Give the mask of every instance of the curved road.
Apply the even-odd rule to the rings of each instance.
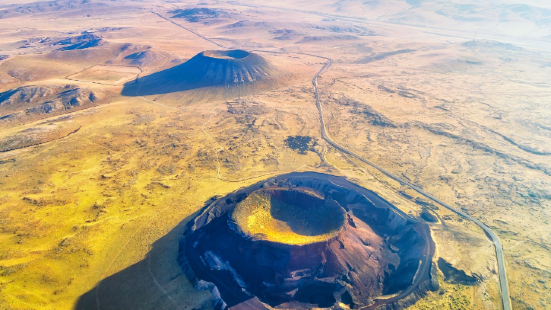
[[[344,153],[354,157],[363,162],[375,168],[388,177],[402,184],[410,187],[420,194],[437,203],[468,220],[473,222],[484,230],[484,231],[494,244],[496,251],[503,309],[506,310],[511,310],[505,266],[501,244],[497,235],[486,225],[477,219],[472,217],[466,213],[455,208],[413,184],[402,179],[370,161],[351,151],[339,145],[328,136],[325,125],[319,95],[317,81],[318,77],[333,63],[331,58],[305,53],[298,52],[294,54],[299,54],[311,56],[327,60],[327,62],[318,72],[314,77],[312,81],[314,88],[316,104],[318,110],[321,127],[321,134],[323,139],[330,145],[336,149]],[[154,14],[178,27],[182,28],[215,45],[224,49],[229,49],[217,42],[202,35],[167,18],[156,12],[151,12]],[[260,52],[279,53],[287,53],[285,52],[255,50]]]
[[[343,147],[334,142],[328,135],[326,131],[322,110],[319,97],[317,81],[318,77],[332,64],[332,60],[329,58],[317,56],[328,60],[328,61],[315,76],[312,82],[314,87],[315,93],[316,104],[319,114],[321,126],[321,134],[323,139],[334,148],[346,154],[350,155],[367,164],[375,168],[388,177],[402,184],[410,187],[420,194],[437,203],[468,220],[472,221],[481,228],[493,242],[496,250],[496,255],[498,264],[501,293],[503,308],[505,310],[511,310],[505,266],[501,244],[497,235],[486,225],[477,219],[472,217],[466,213],[457,209],[415,185],[402,179],[370,161]]]

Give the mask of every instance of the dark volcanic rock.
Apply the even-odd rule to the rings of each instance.
[[[314,307],[328,308],[343,303],[354,309],[382,307],[389,309],[402,309],[424,296],[426,291],[439,289],[432,263],[434,245],[427,225],[410,218],[372,192],[351,183],[342,178],[313,173],[293,173],[268,180],[219,199],[208,206],[190,223],[180,243],[179,261],[187,277],[195,284],[201,286],[210,283],[223,302],[219,302],[220,308],[245,309],[267,309],[263,304],[283,309],[310,309]],[[293,243],[293,235],[315,241]],[[289,235],[289,239],[275,239],[271,237],[282,233]],[[380,297],[388,294],[397,294],[385,300]]]
[[[75,50],[79,50],[102,45],[106,43],[102,38],[94,34],[84,34],[75,37],[71,37],[55,42],[56,45],[60,45],[64,46],[58,49],[62,51]]]
[[[309,150],[313,150],[313,148],[316,144],[316,141],[311,138],[313,137],[307,136],[290,136],[284,141],[288,147],[294,150],[299,152],[300,154],[305,155]]]
[[[202,7],[204,8],[199,8],[179,9],[169,12],[173,14],[172,18],[183,18],[187,21],[192,22],[198,22],[205,19],[222,18],[226,18],[231,15],[226,12],[219,9],[212,9]]]

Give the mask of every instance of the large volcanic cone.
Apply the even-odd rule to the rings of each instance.
[[[126,85],[122,94],[131,96],[144,95],[161,94],[207,87],[223,87],[228,88],[241,87],[273,79],[277,72],[269,62],[260,55],[242,50],[212,50],[199,53],[184,63],[180,65],[143,77]]]
[[[182,240],[180,251],[180,262],[187,276],[199,287],[214,287],[213,292],[220,297],[220,306],[236,309],[301,309],[342,307],[349,308],[371,308],[387,304],[394,309],[399,309],[418,298],[428,289],[435,289],[437,284],[431,270],[434,247],[427,225],[412,220],[372,193],[342,179],[316,174],[303,173],[284,176],[247,188],[215,202],[195,219]],[[331,182],[330,177],[340,184]]]

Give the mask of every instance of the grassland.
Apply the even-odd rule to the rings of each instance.
[[[137,67],[115,66],[105,66],[97,65],[76,74],[69,76],[68,79],[91,82],[110,85],[120,85],[130,81],[135,80],[142,70]]]
[[[211,293],[193,288],[176,262],[178,239],[190,216],[212,199],[271,176],[293,171],[316,171],[341,175],[372,190],[410,215],[419,216],[425,209],[439,220],[430,224],[439,257],[480,280],[475,286],[451,283],[439,273],[441,289],[415,304],[411,309],[498,309],[500,305],[496,264],[492,245],[480,229],[324,143],[319,132],[319,121],[310,80],[324,62],[305,53],[333,58],[334,64],[318,80],[328,131],[334,140],[488,224],[499,236],[503,243],[513,307],[517,309],[547,309],[551,304],[551,246],[548,228],[551,211],[549,80],[550,54],[540,47],[546,40],[533,41],[506,31],[521,21],[503,22],[473,42],[471,33],[458,31],[457,18],[447,24],[441,16],[436,20],[442,28],[430,29],[415,22],[353,19],[359,4],[352,1],[337,10],[326,1],[307,5],[323,13],[301,12],[283,0],[280,9],[267,8],[254,1],[241,6],[207,2],[207,6],[227,11],[229,17],[192,23],[179,18],[173,20],[230,47],[287,52],[264,56],[295,74],[292,79],[256,93],[199,90],[142,97],[106,96],[104,103],[84,109],[62,111],[68,118],[46,113],[11,122],[0,121],[0,146],[15,145],[17,150],[0,152],[0,309],[74,309],[144,309],[211,308]],[[140,67],[144,75],[167,69],[214,45],[150,13],[150,9],[169,17],[173,4],[147,2],[114,4],[106,9],[94,7],[89,17],[79,7],[0,18],[2,52],[10,57],[0,62],[0,92],[23,86],[75,84],[109,94],[119,94],[123,86],[115,84],[136,74],[122,69],[106,72],[107,62],[120,60],[132,53],[147,50],[163,55],[160,60]],[[34,43],[34,48],[21,48],[23,40],[38,37],[64,38],[94,28],[107,43],[99,47],[72,51],[56,51],[56,46]],[[296,136],[311,137],[310,147],[303,152],[290,149],[285,141]],[[282,29],[293,30],[294,40],[280,39]],[[365,11],[366,16],[387,11],[381,7]],[[341,32],[358,37],[353,40],[342,40]],[[324,40],[298,43],[305,36]],[[404,1],[391,3],[393,8],[405,6]],[[242,20],[261,22],[248,27]]]

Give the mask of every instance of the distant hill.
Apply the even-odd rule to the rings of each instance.
[[[148,51],[142,51],[134,53],[131,54],[123,58],[126,60],[131,60],[130,63],[131,65],[144,66],[150,65],[150,64],[155,62],[155,61],[159,60],[159,58],[158,54],[152,51],[146,50]]]
[[[40,118],[41,115],[47,115],[54,114],[75,108],[79,108],[99,103],[102,99],[100,94],[89,89],[78,87],[74,85],[67,85],[63,86],[59,85],[48,86],[40,85],[30,85],[21,87],[1,93],[0,94],[0,122],[25,119],[33,119]]]
[[[66,38],[56,42],[54,42],[54,45],[60,45],[64,46],[58,50],[76,50],[99,46],[107,43],[100,36],[90,33],[85,34],[73,37]]]
[[[306,43],[325,42],[329,41],[350,40],[359,40],[359,37],[354,35],[330,35],[326,36],[307,36],[303,38],[299,41],[296,43]]]
[[[5,18],[14,17],[22,15],[63,11],[70,10],[85,9],[90,12],[95,9],[106,8],[110,6],[109,3],[86,0],[58,0],[54,1],[42,1],[21,5],[13,5],[9,6],[4,10],[0,10],[0,19]]]
[[[223,10],[219,9],[212,9],[204,7],[203,8],[199,8],[179,9],[168,12],[173,14],[172,18],[183,18],[190,22],[199,22],[204,19],[221,18],[226,18],[230,17],[230,14]]]

